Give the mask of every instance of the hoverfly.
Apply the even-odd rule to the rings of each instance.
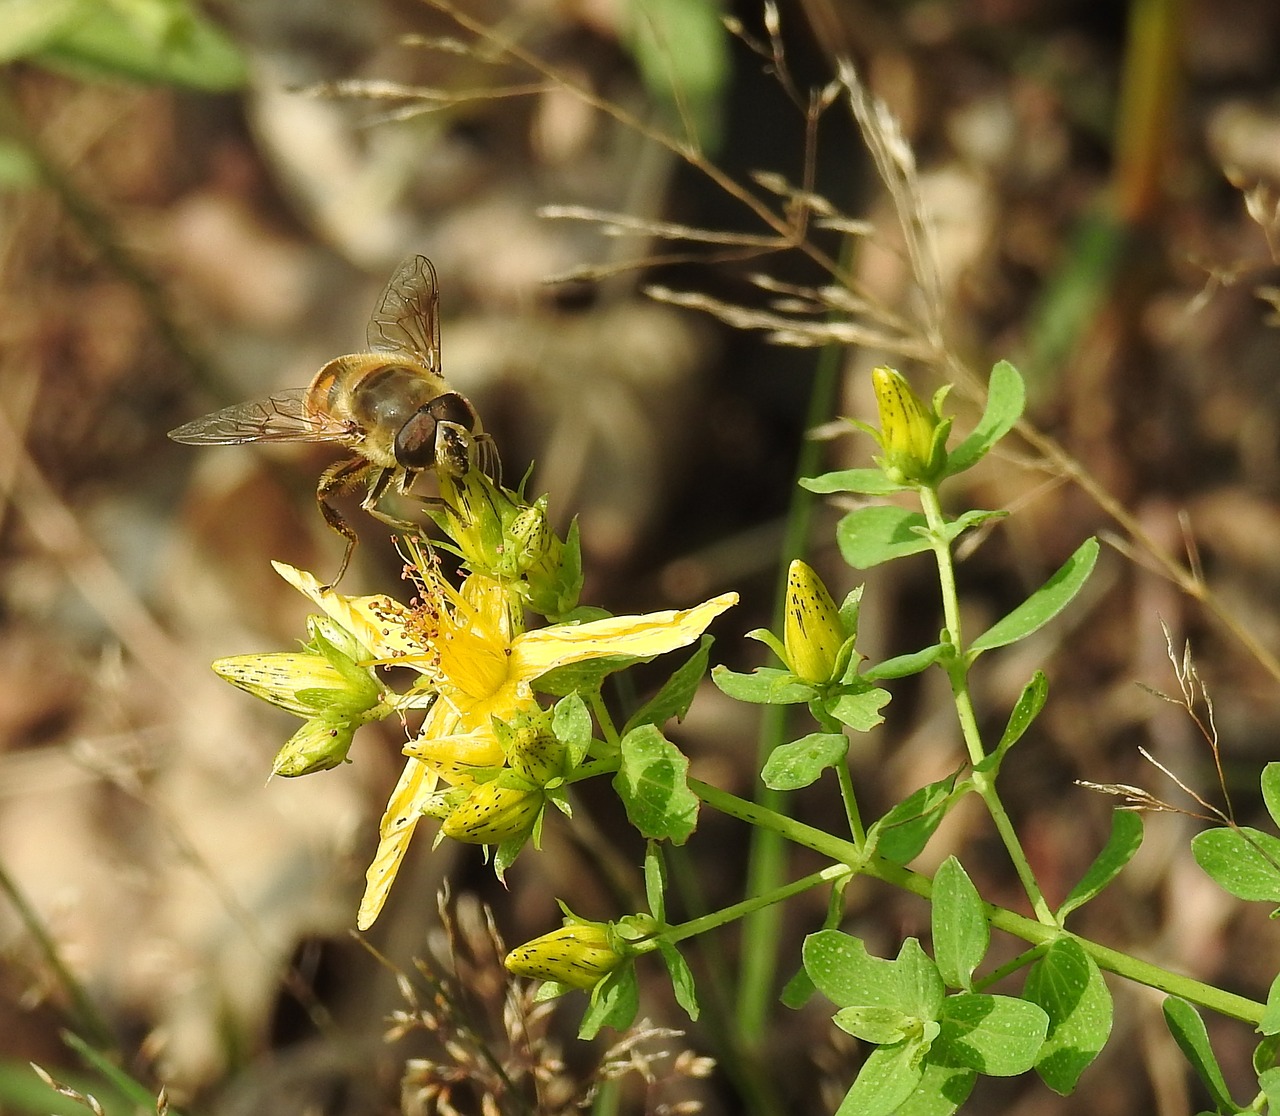
[[[417,530],[417,525],[384,513],[377,505],[391,489],[405,495],[424,470],[461,478],[475,465],[498,480],[500,467],[496,446],[470,402],[447,384],[440,371],[439,295],[436,271],[430,261],[419,255],[402,262],[383,293],[367,328],[368,351],[339,357],[324,365],[306,388],[286,390],[263,400],[233,405],[170,430],[170,439],[192,445],[235,444],[254,442],[335,442],[354,454],[324,469],[315,494],[326,523],[348,541],[341,565],[330,587],[342,579],[357,543],[357,533],[330,502],[332,495],[366,486],[361,508],[398,530]]]

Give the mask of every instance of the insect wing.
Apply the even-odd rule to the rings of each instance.
[[[168,437],[177,442],[196,445],[235,444],[254,442],[323,442],[344,440],[350,433],[347,423],[311,410],[306,403],[307,389],[292,389],[261,400],[234,405],[189,422],[169,432]]]
[[[420,255],[404,261],[389,282],[370,321],[367,334],[369,348],[374,351],[412,354],[433,373],[440,375],[440,342],[438,281],[435,269],[429,260]]]

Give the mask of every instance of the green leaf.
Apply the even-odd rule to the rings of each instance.
[[[944,982],[951,987],[971,989],[971,976],[985,956],[990,943],[990,930],[983,903],[975,887],[958,860],[950,855],[939,867],[934,877],[932,893],[932,933],[935,959]]]
[[[847,1033],[866,1042],[877,1045],[890,1045],[912,1038],[920,1037],[922,1033],[922,1021],[895,1008],[881,1006],[843,1007],[832,1017],[835,1024]]]
[[[1044,1042],[1049,1020],[1044,1010],[1034,1003],[1011,997],[974,993],[960,993],[947,998],[942,1007],[939,1035],[932,1048],[931,1057],[944,1065],[965,1067],[990,1076],[1014,1076],[1031,1069]]]
[[[621,741],[621,765],[613,780],[614,787],[626,809],[629,820],[644,837],[659,840],[668,839],[678,845],[684,843],[696,827],[699,801],[687,785],[688,759],[652,725],[643,725],[629,732]]]
[[[874,824],[868,834],[868,846],[885,859],[895,864],[905,865],[918,856],[945,816],[956,793],[957,772],[915,791],[906,799],[892,808]]]
[[[1072,911],[1091,900],[1107,886],[1131,860],[1142,843],[1144,831],[1141,815],[1130,811],[1114,810],[1112,817],[1112,829],[1107,843],[1083,877],[1058,909],[1057,916],[1060,923]]]
[[[1273,822],[1280,826],[1280,762],[1269,762],[1264,768],[1261,777],[1261,787],[1264,803]]]
[[[866,681],[900,678],[921,672],[940,658],[946,648],[941,644],[936,644],[919,651],[894,657],[869,668],[858,677]]]
[[[894,1116],[951,1116],[967,1099],[972,1090],[977,1078],[976,1072],[965,1068],[944,1066],[928,1058],[925,1064],[923,1075],[912,1094],[894,1112]]]
[[[9,62],[37,53],[80,17],[87,6],[88,0],[0,0],[0,62]]]
[[[947,522],[943,533],[948,542],[953,542],[965,531],[989,521],[1007,517],[1009,513],[1004,510],[970,510]]]
[[[1089,538],[1048,581],[1020,605],[975,639],[969,648],[972,655],[1007,645],[1023,638],[1035,631],[1059,613],[1075,596],[1083,586],[1094,566],[1098,555],[1099,545],[1096,539]]]
[[[650,912],[660,924],[665,923],[666,916],[665,911],[666,871],[660,845],[654,841],[648,841],[644,863],[644,874],[646,898]]]
[[[223,91],[243,86],[247,72],[244,59],[234,42],[182,0],[130,0],[126,3],[89,2],[78,5],[74,16],[46,38],[33,60],[49,66],[70,68],[94,76],[183,85],[204,90]]]
[[[673,991],[677,1002],[692,1021],[696,1021],[700,1013],[693,976],[686,961],[673,944],[668,941],[660,939],[657,946],[659,952],[662,956],[672,980]]]
[[[591,1000],[579,1027],[578,1037],[587,1041],[595,1037],[603,1027],[609,1027],[617,1031],[625,1031],[634,1020],[639,1008],[639,994],[634,965],[626,964],[612,971],[591,989]]]
[[[660,727],[673,717],[681,722],[687,712],[707,669],[710,648],[714,640],[710,635],[703,635],[700,640],[698,648],[690,658],[672,674],[654,697],[633,714],[624,727],[623,734],[642,724],[651,724]]]
[[[922,1079],[925,1052],[920,1041],[906,1041],[893,1045],[877,1047],[871,1051],[860,1070],[854,1083],[837,1110],[837,1116],[888,1116],[910,1097]]]
[[[1170,995],[1164,1001],[1162,1007],[1167,1026],[1178,1045],[1209,1092],[1219,1113],[1241,1113],[1246,1111],[1236,1104],[1232,1098],[1213,1050],[1203,1020],[1191,1003]]]
[[[1280,1035],[1280,974],[1271,983],[1268,993],[1265,1009],[1259,1024],[1258,1029],[1263,1035],[1270,1036]]]
[[[1266,1099],[1268,1116],[1276,1116],[1280,1111],[1280,1069],[1274,1068],[1260,1074],[1258,1080],[1259,1086]]]
[[[1001,757],[1021,738],[1042,709],[1047,699],[1048,689],[1048,679],[1042,671],[1037,670],[1022,692],[1010,715],[1008,722],[995,751]]]
[[[591,716],[584,701],[576,691],[561,699],[553,708],[552,723],[552,733],[566,745],[565,770],[571,770],[581,763],[590,746],[592,737],[592,725]]]
[[[1080,1076],[1105,1045],[1112,1027],[1112,1000],[1097,966],[1073,937],[1064,936],[1053,941],[1045,955],[1032,967],[1024,989],[1024,998],[1040,1006],[1049,1018],[1048,1034],[1036,1063],[1036,1071],[1049,1087],[1063,1096],[1073,1091]]]
[[[792,976],[785,985],[779,998],[781,1003],[785,1006],[792,1009],[798,1009],[808,1002],[816,989],[811,978],[804,969],[800,968]]]
[[[856,468],[831,472],[812,478],[802,478],[799,483],[804,488],[814,493],[823,494],[851,492],[866,495],[885,495],[909,490],[910,486],[892,481],[880,468]]]
[[[1222,827],[1208,830],[1196,835],[1191,842],[1193,856],[1199,866],[1227,892],[1241,899],[1252,901],[1280,902],[1280,838],[1248,827],[1234,829]]]
[[[813,686],[799,680],[790,671],[777,668],[760,667],[748,674],[734,672],[722,666],[718,666],[712,669],[712,680],[717,687],[728,696],[740,701],[762,704],[794,704],[810,700],[817,693]]]
[[[842,723],[860,732],[865,732],[884,722],[879,710],[891,700],[889,692],[879,688],[874,688],[858,693],[842,693],[832,701],[823,703],[827,712]]]
[[[986,407],[983,415],[973,432],[948,455],[945,475],[954,475],[973,466],[1017,423],[1025,406],[1025,387],[1021,376],[1012,364],[1002,360],[993,367],[989,381]]]
[[[843,734],[823,733],[812,733],[795,741],[781,745],[773,750],[765,764],[761,774],[762,781],[772,790],[789,791],[808,786],[819,779],[824,771],[842,762],[848,750],[848,740]]]
[[[923,951],[915,938],[909,938],[903,943],[897,959],[891,961],[870,955],[861,940],[836,930],[822,930],[807,936],[802,950],[805,968],[819,990],[839,1007],[890,1007],[922,1020],[935,1019],[945,997],[945,989],[936,967]]]
[[[927,526],[924,514],[888,505],[876,505],[858,509],[847,514],[838,523],[836,533],[837,542],[844,560],[855,568],[866,569],[884,562],[930,549],[929,540],[920,532]]]

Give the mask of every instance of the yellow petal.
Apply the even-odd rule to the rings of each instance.
[[[351,598],[323,587],[314,575],[281,562],[272,562],[273,567],[290,584],[308,597],[332,619],[350,632],[380,659],[391,659],[422,653],[420,645],[404,635],[403,623],[412,616],[404,606],[385,595]]]
[[[726,593],[687,610],[672,610],[640,615],[613,617],[580,624],[558,624],[524,633],[512,641],[511,677],[526,681],[535,679],[555,668],[590,659],[617,655],[647,658],[673,650],[694,641],[709,625],[713,619],[738,601],[737,593]]]
[[[366,886],[357,917],[357,928],[363,931],[370,928],[380,913],[418,822],[422,816],[422,806],[434,791],[438,780],[434,772],[418,760],[410,757],[389,800],[380,825],[380,840],[378,848],[366,874]]]

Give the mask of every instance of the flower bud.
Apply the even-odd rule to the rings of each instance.
[[[881,445],[885,455],[884,466],[898,481],[928,483],[937,476],[945,460],[944,439],[935,439],[935,432],[941,423],[938,415],[914,394],[905,378],[895,370],[882,366],[873,370],[872,379],[879,412],[881,431]]]
[[[218,675],[235,686],[269,703],[302,717],[309,717],[326,707],[329,697],[343,692],[347,684],[346,679],[324,655],[309,653],[266,653],[232,656],[216,660],[211,667]]]
[[[330,769],[343,763],[351,746],[356,725],[349,722],[321,717],[316,717],[306,722],[277,753],[272,765],[272,773],[285,777],[295,777]]]
[[[513,974],[533,979],[554,981],[580,989],[589,989],[615,969],[624,958],[611,947],[608,927],[593,923],[572,923],[515,948],[508,953],[503,965]]]
[[[801,560],[794,560],[789,567],[784,629],[784,647],[789,668],[799,679],[816,684],[829,682],[833,678],[840,650],[846,638],[837,607],[825,586],[814,570]]]
[[[552,729],[552,717],[550,713],[539,709],[532,712],[520,711],[506,722],[494,719],[494,730],[503,747],[506,763],[511,769],[534,785],[544,787],[550,781],[563,775],[567,751],[565,743],[556,737]]]
[[[465,843],[491,845],[522,839],[529,835],[544,805],[544,796],[541,790],[504,786],[494,780],[475,786],[461,803],[451,811],[442,824],[441,831],[445,836]]]

